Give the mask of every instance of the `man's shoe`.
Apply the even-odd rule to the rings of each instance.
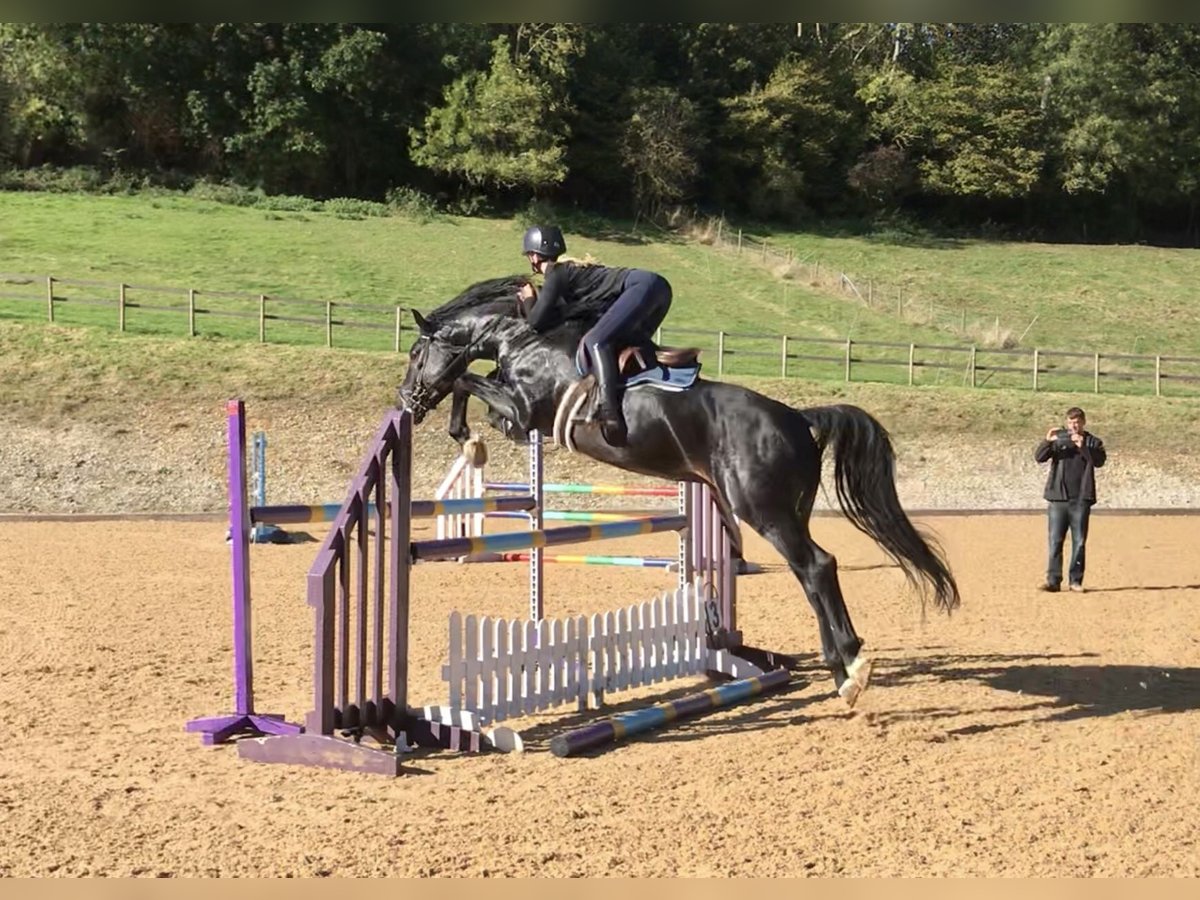
[[[1059,592],[1060,588],[1059,584],[1055,583],[1045,582],[1038,586],[1038,590],[1044,592]]]
[[[1071,583],[1069,586],[1069,590],[1074,592],[1078,592],[1080,593],[1084,592],[1084,586],[1080,583]]]

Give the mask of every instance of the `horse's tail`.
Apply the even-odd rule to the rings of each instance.
[[[834,477],[838,501],[844,513],[854,526],[875,540],[901,567],[911,584],[931,588],[937,606],[949,613],[960,604],[959,590],[936,540],[916,528],[901,507],[895,485],[895,457],[888,431],[864,409],[851,405],[830,405],[802,410],[822,451],[830,444],[834,449]]]

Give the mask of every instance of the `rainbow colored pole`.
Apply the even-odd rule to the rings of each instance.
[[[679,563],[673,558],[595,555],[553,554],[542,557],[545,562],[596,565],[605,565],[650,568],[671,568]],[[530,553],[525,552],[506,552],[497,554],[495,559],[487,559],[479,561],[513,562],[529,562]]]
[[[454,515],[487,512],[518,513],[532,508],[536,502],[531,496],[513,497],[461,498],[436,501],[412,501],[410,515],[414,518],[426,518],[441,515]],[[329,522],[334,520],[341,508],[341,504],[316,504],[312,505],[288,505],[252,507],[250,511],[251,522],[268,522],[272,524],[287,524]],[[369,504],[367,514],[374,515],[374,504]]]
[[[610,522],[649,518],[657,515],[661,515],[663,511],[637,513],[633,511],[628,513],[576,510],[544,510],[543,518],[547,520],[587,522]],[[520,512],[492,512],[485,514],[490,518],[528,518],[528,514]]]
[[[427,560],[452,558],[490,552],[498,552],[585,542],[642,535],[667,531],[678,531],[688,526],[688,516],[676,515],[591,525],[581,525],[531,532],[514,532],[483,536],[417,542],[411,543],[411,556],[413,560],[422,559]]]
[[[726,683],[676,700],[663,702],[654,706],[615,715],[554,737],[550,742],[551,753],[559,757],[567,757],[620,741],[628,737],[656,729],[675,721],[734,703],[786,685],[790,679],[790,673],[784,669],[777,669],[764,674]]]
[[[543,485],[544,493],[592,494],[637,496],[676,497],[678,493],[677,487],[660,487],[607,484],[587,484],[547,483]],[[529,485],[515,482],[486,482],[483,489],[507,492],[529,492]]]

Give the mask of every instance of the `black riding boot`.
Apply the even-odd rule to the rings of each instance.
[[[627,445],[627,428],[623,416],[616,351],[609,345],[598,345],[594,348],[593,357],[594,369],[597,380],[600,401],[596,413],[596,418],[599,422],[605,439],[610,445],[619,447]]]

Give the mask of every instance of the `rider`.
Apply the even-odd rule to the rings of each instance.
[[[582,339],[599,386],[600,403],[596,414],[606,441],[615,447],[627,444],[627,429],[621,406],[617,353],[623,347],[648,341],[666,316],[672,300],[672,287],[662,275],[646,270],[612,267],[559,258],[566,252],[565,238],[557,226],[534,225],[524,233],[523,251],[534,272],[546,276],[540,294],[529,284],[521,289],[521,300],[535,300],[528,314],[528,324],[536,331],[544,331],[556,322],[562,306],[589,301],[605,311]]]

